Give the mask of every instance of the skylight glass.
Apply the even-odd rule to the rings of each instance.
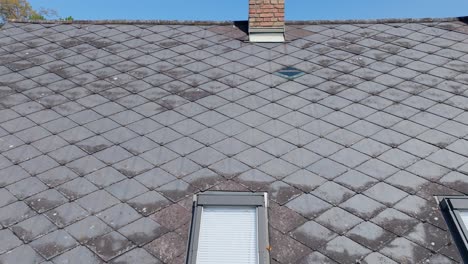
[[[274,73],[277,75],[287,79],[293,79],[301,76],[305,74],[305,73],[295,68],[291,67],[286,67]]]
[[[468,211],[461,211],[460,214],[461,220],[462,218],[463,223],[468,230]]]
[[[207,206],[202,209],[200,227],[200,231],[198,245],[197,264],[217,264],[221,263],[228,264],[258,264],[257,211],[255,207],[240,207],[228,206],[230,207]]]

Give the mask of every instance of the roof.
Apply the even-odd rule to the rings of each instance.
[[[467,143],[468,25],[457,19],[353,22],[290,23],[287,27],[288,43],[272,44],[247,43],[245,33],[238,24],[142,23],[58,23],[9,22],[0,31],[0,263],[184,263],[193,195],[203,190],[268,191],[270,200],[269,217],[272,263],[401,263],[457,263],[460,259],[433,195],[467,194],[468,190],[468,158]],[[291,80],[273,74],[284,67],[295,67],[306,74]]]

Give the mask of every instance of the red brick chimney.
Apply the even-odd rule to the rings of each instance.
[[[249,0],[249,40],[253,42],[284,42],[284,37],[285,26],[284,19],[284,0]]]

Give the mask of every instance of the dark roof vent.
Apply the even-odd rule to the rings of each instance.
[[[286,67],[274,73],[276,75],[291,80],[301,76],[305,74],[305,73],[295,68],[291,67]]]

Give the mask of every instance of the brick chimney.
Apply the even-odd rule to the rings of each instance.
[[[284,40],[285,25],[284,20],[284,0],[249,0],[249,40],[252,42],[283,42]]]

